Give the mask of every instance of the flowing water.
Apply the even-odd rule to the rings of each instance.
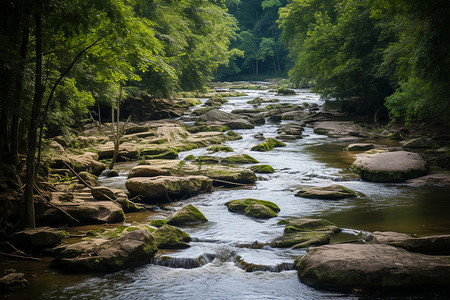
[[[354,240],[367,237],[370,232],[378,230],[389,230],[422,235],[449,233],[450,226],[448,214],[450,206],[449,189],[438,187],[412,187],[401,184],[379,184],[360,181],[349,169],[355,155],[342,150],[346,145],[326,136],[315,134],[311,128],[305,128],[302,139],[286,142],[287,146],[267,152],[251,152],[249,148],[261,142],[253,137],[256,133],[263,133],[264,137],[275,137],[280,123],[268,123],[250,130],[236,130],[244,139],[225,143],[237,154],[249,154],[264,164],[270,164],[277,171],[272,174],[259,175],[256,185],[243,188],[219,189],[210,194],[204,194],[166,205],[153,212],[128,214],[126,223],[145,222],[151,219],[168,217],[175,209],[189,203],[194,204],[210,221],[196,226],[183,228],[193,239],[190,249],[164,252],[150,264],[141,267],[105,275],[72,275],[41,267],[34,263],[27,264],[28,271],[37,276],[30,279],[33,287],[25,292],[28,299],[335,299],[354,299],[356,295],[322,291],[311,288],[301,283],[292,267],[294,259],[307,252],[301,249],[292,250],[249,246],[269,242],[283,233],[284,227],[276,224],[282,219],[293,217],[314,217],[328,219],[345,230],[333,238],[332,242]],[[242,215],[230,213],[224,205],[227,201],[248,197],[271,201],[277,204],[281,210],[278,217],[267,220],[255,220]],[[221,109],[228,112],[234,109],[253,108],[245,102],[258,96],[264,99],[278,98],[283,103],[300,104],[304,102],[322,104],[319,96],[306,90],[297,90],[297,95],[276,97],[269,91],[246,91],[248,96],[232,98]],[[331,201],[308,199],[293,196],[296,189],[305,186],[324,186],[337,183],[364,194],[359,197],[340,201]],[[127,173],[137,162],[117,164],[121,176],[114,178],[100,178],[103,185],[124,189]],[[180,153],[180,159],[191,154],[196,156],[208,154],[204,148]],[[433,294],[426,294],[423,298],[430,298]],[[23,297],[24,291],[16,297]],[[295,121],[283,121],[282,124]],[[231,154],[217,153],[225,156]]]

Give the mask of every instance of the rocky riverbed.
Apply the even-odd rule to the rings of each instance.
[[[447,140],[423,128],[407,130],[403,128],[382,129],[363,123],[355,123],[352,118],[333,111],[319,111],[323,103],[317,95],[305,90],[295,90],[295,95],[277,95],[262,84],[259,90],[250,90],[231,91],[188,102],[200,104],[192,108],[176,106],[178,118],[125,123],[115,172],[105,172],[106,166],[113,155],[113,146],[108,137],[108,126],[87,125],[79,136],[59,136],[52,141],[47,161],[54,183],[36,203],[38,224],[58,227],[17,234],[11,238],[9,245],[42,260],[20,263],[10,257],[4,267],[8,273],[2,280],[12,282],[10,290],[28,288],[8,295],[13,299],[29,294],[32,298],[91,297],[126,298],[153,297],[163,299],[193,299],[200,294],[214,299],[255,297],[261,299],[353,297],[363,294],[410,295],[405,289],[420,287],[420,295],[444,295],[450,266],[448,258],[450,225],[447,215],[449,184]],[[12,206],[5,218],[13,218],[16,213]],[[113,272],[110,276],[91,272]]]

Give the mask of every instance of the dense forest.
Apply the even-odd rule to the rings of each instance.
[[[19,154],[27,154],[27,182],[31,183],[36,170],[36,155],[39,164],[42,141],[53,128],[59,131],[88,119],[100,120],[102,115],[110,116],[110,110],[119,107],[119,101],[128,97],[151,99],[173,96],[178,92],[203,90],[213,78],[230,80],[248,75],[278,76],[288,71],[291,84],[295,87],[308,86],[326,98],[344,102],[354,112],[371,116],[376,121],[389,114],[391,122],[411,122],[425,120],[448,122],[450,117],[448,95],[450,80],[450,41],[449,24],[450,4],[443,0],[433,2],[393,0],[376,1],[332,0],[198,1],[132,1],[114,0],[65,2],[20,0],[16,1],[2,1],[1,36],[1,133],[0,160],[18,161]],[[31,199],[32,190],[26,189],[27,199]]]

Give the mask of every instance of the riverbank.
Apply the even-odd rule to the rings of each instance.
[[[214,191],[191,190],[180,193],[166,185],[165,196],[142,195],[142,202],[132,198],[141,194],[135,191],[127,197],[149,211],[127,213],[119,225],[134,226],[168,218],[186,204],[193,204],[205,215],[209,222],[181,228],[192,237],[189,250],[160,252],[152,263],[139,269],[123,271],[116,275],[129,284],[129,278],[159,271],[162,277],[152,279],[160,296],[166,293],[176,298],[176,292],[168,292],[170,286],[184,288],[188,299],[197,286],[187,287],[175,278],[179,276],[198,276],[197,280],[209,282],[228,276],[234,288],[242,283],[260,285],[270,279],[281,286],[268,285],[260,290],[252,290],[257,295],[270,295],[270,286],[278,293],[277,297],[297,295],[299,290],[306,295],[327,296],[322,292],[316,291],[311,294],[305,286],[296,280],[292,268],[295,259],[307,249],[281,249],[244,246],[266,244],[283,234],[284,227],[277,222],[294,217],[316,217],[328,219],[341,228],[342,232],[331,238],[331,243],[368,238],[369,232],[380,230],[392,230],[423,235],[448,233],[449,224],[445,213],[447,188],[438,186],[412,187],[404,183],[387,184],[362,182],[349,168],[360,152],[344,150],[349,144],[363,142],[371,145],[378,152],[404,149],[398,140],[388,139],[404,133],[406,129],[398,129],[386,132],[365,124],[343,123],[350,121],[340,114],[318,113],[321,102],[318,96],[306,90],[297,90],[295,95],[277,95],[261,88],[245,90],[248,95],[210,103],[220,103],[220,115],[211,110],[203,118],[196,116],[195,108],[179,120],[127,124],[128,134],[123,136],[122,162],[117,165],[118,177],[99,176],[100,185],[124,190],[131,170],[141,163],[148,175],[136,178],[169,177],[203,176],[216,181]],[[85,152],[91,152],[107,160],[110,146],[99,142],[103,135],[96,133],[96,127],[88,127],[84,134],[67,143],[71,145],[88,145],[70,151],[75,156],[73,166],[82,167],[84,161],[87,171],[97,165],[95,157]],[[225,202],[249,197],[274,202],[281,208],[277,217],[256,221],[248,216],[227,212]],[[326,186],[337,182],[362,194],[337,202],[295,197],[296,190],[306,186]],[[91,281],[85,281],[87,276],[61,276],[79,283],[72,289],[81,295],[96,288],[114,297],[126,296],[120,290],[107,292],[99,286],[111,277],[96,274]],[[30,289],[40,297],[59,294],[72,283],[58,283],[56,288],[49,288],[41,278],[32,278],[36,271],[27,271],[32,285],[46,285]],[[282,141],[286,145],[266,152],[254,151],[250,149],[270,137]],[[83,235],[93,229],[118,227],[115,225],[66,227],[70,236]],[[437,151],[440,158],[446,156],[440,145],[432,139],[431,148],[417,148],[422,155]],[[248,167],[263,164],[272,165],[274,173],[255,173]],[[232,155],[250,155],[256,160],[246,164],[226,159]],[[256,182],[243,182],[238,175],[227,174],[229,168],[237,174],[254,174]],[[214,152],[208,147],[224,143],[234,152]],[[187,266],[200,259],[201,263],[189,272],[174,267]],[[220,284],[219,290],[232,298],[239,295]],[[427,159],[433,173],[441,168],[437,161]],[[241,266],[246,270],[254,270],[255,276],[240,274]],[[64,168],[53,167],[61,178],[66,178]],[[207,103],[210,99],[201,99],[202,109],[211,107]],[[57,184],[68,187],[77,182],[66,181]],[[79,241],[80,237],[64,239],[70,243]],[[15,268],[20,271],[28,268],[26,263]],[[415,132],[411,132],[402,138],[411,139]],[[213,285],[209,284],[202,291],[211,291]],[[54,144],[56,151],[68,151]],[[163,261],[172,267],[160,267]],[[171,155],[171,161],[154,160],[167,158]],[[234,127],[234,135],[226,128]],[[258,273],[265,266],[265,274]],[[207,275],[196,274],[206,270]]]

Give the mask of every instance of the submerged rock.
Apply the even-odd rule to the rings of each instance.
[[[397,182],[425,175],[427,172],[427,168],[426,163],[419,154],[403,151],[397,151],[393,152],[389,152],[370,154],[360,154],[350,168],[364,180],[378,182]]]
[[[25,278],[23,273],[11,273],[1,277],[0,278],[0,293],[8,293],[17,291],[21,290],[30,286],[30,284]]]
[[[140,228],[126,233],[120,237],[111,240],[99,239],[91,241],[85,241],[67,246],[57,257],[53,262],[57,265],[62,267],[66,270],[72,270],[110,272],[142,265],[150,262],[153,256],[157,251],[154,239],[147,228]]]
[[[261,152],[269,151],[275,148],[276,147],[284,147],[287,145],[273,138],[267,138],[261,143],[251,148],[251,151],[263,151]]]
[[[196,194],[210,192],[212,191],[212,180],[205,176],[199,176],[193,175],[184,177],[170,176],[144,177],[134,177],[126,181],[126,187],[133,196],[140,195],[143,199],[152,200],[165,199],[175,197],[191,196]]]
[[[194,206],[190,204],[183,207],[174,214],[167,220],[167,224],[176,225],[182,225],[198,223],[203,223],[208,221],[206,217]]]
[[[433,185],[444,186],[450,186],[450,172],[442,171],[443,172],[439,172],[424,176],[419,177],[412,179],[407,180],[406,183],[410,185],[417,186]]]
[[[186,233],[179,229],[170,225],[164,225],[159,228],[152,234],[154,238],[156,246],[160,249],[183,249],[191,246],[187,243],[191,241],[191,237]]]
[[[369,243],[374,244],[385,244],[393,246],[402,248],[411,252],[416,252],[425,254],[442,255],[450,255],[450,235],[439,235],[420,237],[416,237],[406,234],[395,232],[373,232],[369,237]]]
[[[255,218],[263,218],[261,219],[268,218],[277,217],[277,214],[280,210],[278,206],[272,202],[267,201],[248,198],[246,199],[233,200],[226,203],[225,204],[230,212],[234,212],[246,215],[247,216]]]
[[[450,273],[450,264],[448,257],[436,256],[430,256],[422,254],[412,253],[402,249],[387,245],[377,244],[339,244],[321,246],[310,250],[296,263],[299,277],[303,283],[318,288],[337,290],[370,289],[390,290],[397,289],[418,289],[426,287],[448,287],[448,280]]]
[[[357,196],[356,192],[340,185],[330,185],[332,186],[320,187],[309,187],[301,189],[295,196],[307,198],[319,199],[330,200],[335,200],[348,198]]]

